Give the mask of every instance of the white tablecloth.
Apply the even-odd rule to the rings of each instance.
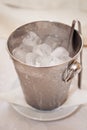
[[[56,121],[47,122],[33,121],[35,120],[28,119],[24,117],[18,113],[6,102],[0,101],[0,130],[87,130],[87,105],[86,105],[81,108],[75,113],[71,116],[65,119],[60,120]],[[9,91],[11,88],[13,83],[17,77],[16,72],[15,73],[14,67],[10,58],[7,52],[6,47],[6,40],[1,39],[0,42],[0,93],[2,92]],[[83,65],[83,78],[82,87],[85,89],[87,89],[87,70],[87,59],[86,61],[87,54],[87,50],[85,47],[84,51],[83,56],[84,67]]]

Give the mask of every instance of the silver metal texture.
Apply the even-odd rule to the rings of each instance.
[[[18,75],[23,92],[27,103],[33,107],[42,110],[51,110],[56,108],[63,104],[67,98],[69,89],[72,79],[67,82],[66,83],[63,79],[63,76],[65,71],[69,66],[72,63],[76,60],[79,55],[81,51],[83,46],[82,41],[82,39],[78,31],[74,30],[74,32],[72,40],[72,44],[69,50],[67,47],[67,45],[69,40],[69,36],[71,28],[70,26],[60,23],[56,22],[44,21],[37,21],[35,22],[29,23],[20,27],[13,32],[10,36],[7,43],[8,51],[13,61],[16,71]],[[12,54],[13,49],[19,46],[22,42],[23,38],[27,35],[29,31],[32,31],[36,33],[41,39],[44,43],[44,41],[48,35],[49,36],[55,37],[56,34],[57,36],[59,41],[57,46],[61,46],[65,48],[69,53],[69,54],[71,57],[72,58],[66,61],[62,64],[57,65],[48,67],[38,67],[30,66],[15,58]],[[76,65],[74,69],[75,72],[77,72],[76,66],[77,67],[78,67],[77,63]],[[73,65],[71,65],[72,70],[73,69]]]

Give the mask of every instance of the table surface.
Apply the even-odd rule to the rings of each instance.
[[[86,105],[82,107],[75,113],[71,116],[67,118],[61,120],[48,122],[44,122],[36,121],[29,119],[28,119],[24,117],[18,113],[6,102],[0,101],[0,130],[20,130],[18,129],[25,130],[59,130],[57,129],[62,130],[87,130],[87,105]],[[13,64],[8,54],[6,47],[6,40],[2,39],[0,39],[0,93],[5,92],[10,90],[14,81],[17,77],[16,72],[15,72]],[[87,48],[84,48],[83,51],[83,73],[82,88],[87,89],[86,83],[87,67],[87,62],[86,58],[87,54]]]

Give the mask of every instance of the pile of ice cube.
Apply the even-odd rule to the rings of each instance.
[[[29,65],[37,67],[41,67],[52,66],[60,64],[69,59],[70,59],[68,51],[66,49],[62,47],[57,47],[58,44],[56,38],[54,38],[50,36],[49,36],[46,38],[44,43],[43,44],[39,36],[33,32],[31,31],[30,31],[27,36],[23,39],[23,42],[19,45],[21,46],[19,46],[12,51],[13,55],[18,59],[23,62]]]

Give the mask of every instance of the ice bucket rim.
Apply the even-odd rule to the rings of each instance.
[[[8,46],[9,42],[9,39],[12,34],[19,28],[23,28],[21,27],[25,26],[29,24],[32,24],[38,22],[45,22],[56,23],[61,24],[67,27],[72,27],[68,25],[60,22],[52,21],[47,21],[43,20],[45,21],[38,21],[30,22],[21,26],[20,26],[13,31],[10,35],[7,41],[7,46],[6,47],[8,52],[12,59],[16,61],[17,62],[21,63],[23,65],[34,68],[49,68],[63,65],[67,63],[69,63],[77,58],[81,51],[83,47],[83,38],[82,34],[81,34],[77,32],[79,31],[75,30],[78,34],[80,36],[82,43],[81,41],[81,46],[79,50],[75,56],[68,60],[67,60],[64,62],[57,65],[48,66],[44,66],[36,67],[38,66],[29,65],[23,62],[18,59],[13,55],[11,53]]]

